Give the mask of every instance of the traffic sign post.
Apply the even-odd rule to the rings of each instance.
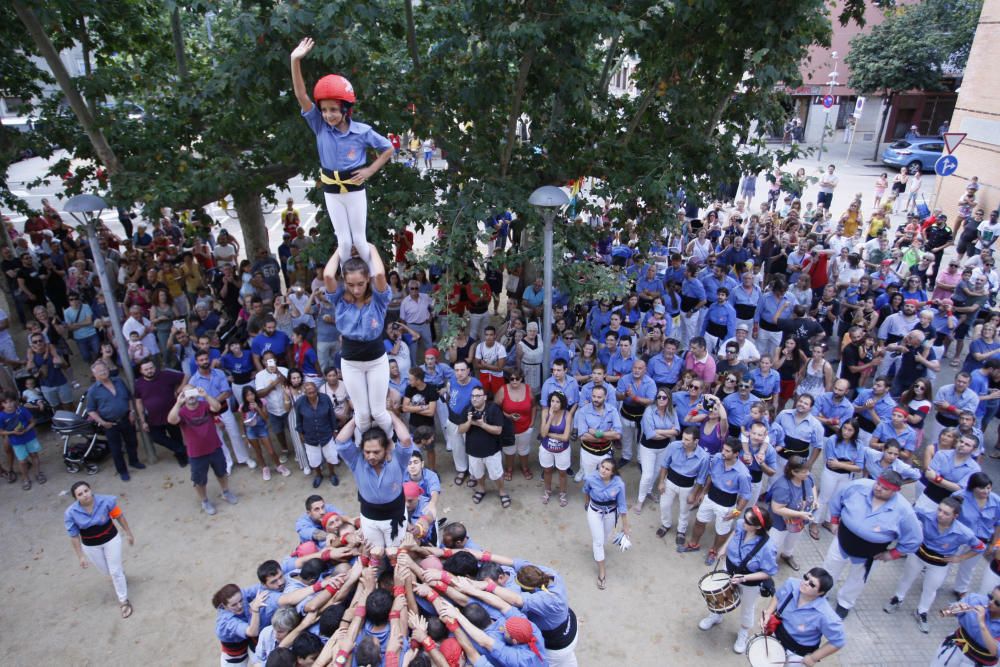
[[[831,109],[834,104],[834,97],[831,95],[827,95],[823,97],[822,103],[825,109]]]
[[[958,168],[958,160],[954,155],[942,155],[935,163],[935,173],[939,176],[948,176],[953,174]]]
[[[959,133],[943,133],[942,137],[944,141],[946,150],[949,155],[958,147],[967,136],[967,133]]]

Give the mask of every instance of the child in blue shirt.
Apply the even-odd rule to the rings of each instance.
[[[17,459],[23,478],[22,489],[30,490],[32,486],[30,475],[30,467],[34,466],[36,479],[40,485],[48,481],[41,469],[39,454],[41,447],[34,430],[35,422],[33,417],[28,409],[20,405],[16,394],[10,393],[3,396],[0,414],[0,435],[7,440]]]

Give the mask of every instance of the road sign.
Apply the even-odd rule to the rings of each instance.
[[[856,119],[860,119],[866,99],[865,97],[859,96],[856,101],[855,109],[853,115]]]
[[[952,155],[944,155],[935,162],[935,173],[940,176],[948,176],[954,173],[957,169],[958,165],[958,161],[956,157]]]
[[[942,134],[945,145],[948,154],[951,154],[962,142],[967,137],[967,133],[959,133],[946,133]]]
[[[830,109],[834,104],[834,97],[831,95],[827,95],[822,98],[822,103],[825,109]]]

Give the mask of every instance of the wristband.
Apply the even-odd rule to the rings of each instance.
[[[356,530],[360,530],[361,528],[361,520],[360,516],[354,520],[354,526]]]
[[[323,585],[321,581],[316,581],[312,586],[313,593],[314,592],[318,592],[323,589]]]
[[[492,554],[488,551],[484,551],[482,552],[481,561],[484,562],[490,562],[492,559]]]
[[[411,638],[409,642],[410,643],[410,647],[412,650],[416,650],[420,648],[420,644],[416,640]]]
[[[405,596],[406,591],[404,586],[393,586],[392,593],[394,597]]]
[[[933,481],[934,484],[939,485],[940,485],[944,478],[941,474],[938,474]]]
[[[328,562],[328,561],[332,560],[332,556],[329,550],[330,549],[324,549],[321,553],[321,560]]]
[[[341,665],[346,664],[349,651],[339,650],[335,658],[335,664]]]
[[[421,644],[426,652],[430,653],[437,648],[437,643],[430,637],[426,637]]]
[[[442,581],[439,581],[434,584],[433,588],[440,593],[444,593],[448,590],[448,585]]]
[[[840,521],[840,517],[831,517],[829,522],[833,525],[839,525]]]
[[[366,607],[363,605],[357,605],[354,610],[355,617],[360,618],[365,618],[366,612]]]
[[[331,584],[326,586],[325,589],[331,596],[331,597],[335,597],[339,591],[339,589],[335,587]]]
[[[441,573],[441,581],[448,585],[452,583],[453,579],[451,573],[445,571]]]
[[[453,556],[454,554],[454,550],[450,548],[445,548],[443,551],[443,555],[445,558],[449,558]]]
[[[459,623],[454,619],[450,619],[444,622],[445,627],[451,632],[453,633],[457,630]]]
[[[426,600],[431,603],[432,603],[438,599],[440,595],[435,591],[433,590],[427,595]]]
[[[340,539],[340,545],[343,546],[347,546],[348,540],[346,535],[342,535]]]
[[[902,555],[897,548],[894,548],[889,551],[890,557],[894,560],[896,560],[902,558]]]
[[[390,612],[388,616],[389,619],[399,619],[401,615],[399,610],[390,611]]]
[[[367,556],[362,555],[360,558],[362,566],[364,567],[368,567],[371,563],[371,559]]]
[[[486,585],[485,587],[485,591],[489,593],[493,593],[498,585],[494,582],[495,581],[489,580]]]

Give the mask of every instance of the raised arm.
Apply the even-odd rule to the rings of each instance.
[[[291,53],[291,66],[292,80],[294,93],[300,105],[302,112],[306,113],[312,110],[314,105],[307,92],[301,69],[301,60],[304,59],[313,48],[315,44],[313,38],[305,37]]]
[[[386,274],[385,266],[381,257],[376,248],[373,244],[369,244],[372,278],[374,284],[374,288],[381,292],[388,288],[388,284]]]

